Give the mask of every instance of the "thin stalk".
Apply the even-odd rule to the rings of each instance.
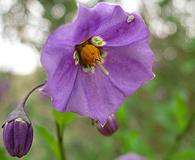
[[[193,113],[192,113],[185,128],[184,127],[183,131],[176,136],[174,142],[169,149],[164,158],[164,160],[169,160],[170,156],[177,150],[181,143],[183,139],[192,127],[195,119],[195,112]]]
[[[45,85],[45,82],[44,82],[40,84],[31,89],[23,99],[22,101],[22,105],[21,105],[24,109],[24,107],[26,103],[26,102],[31,94],[37,89]]]
[[[63,134],[61,132],[59,123],[56,121],[55,120],[56,130],[57,138],[60,154],[61,160],[66,160],[65,151],[63,141]]]

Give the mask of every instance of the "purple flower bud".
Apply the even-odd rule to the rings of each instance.
[[[23,107],[23,104],[21,104],[17,106],[19,107],[14,108],[16,109],[10,113],[6,121],[3,125],[2,127],[3,129],[3,138],[5,147],[10,155],[13,156],[21,157],[27,154],[32,144],[33,138],[33,129],[31,125],[31,123],[26,114]]]
[[[3,136],[4,144],[8,152],[11,156],[16,156],[20,158],[21,157],[27,154],[32,144],[33,136],[33,130],[31,124],[27,122],[21,118],[16,118],[16,119],[5,123],[5,124],[3,127]]]
[[[96,123],[97,130],[103,135],[106,136],[110,136],[117,131],[118,127],[118,123],[117,122],[114,114],[110,115],[107,119],[107,123],[106,121],[105,125],[103,125],[99,122]]]
[[[3,136],[4,144],[8,152],[11,156],[16,156],[20,158],[21,157],[27,154],[32,144],[33,136],[33,130],[31,124],[21,118],[17,118],[15,119],[10,121],[5,123],[5,124],[3,127]]]

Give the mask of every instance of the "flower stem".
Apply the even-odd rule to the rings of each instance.
[[[59,147],[60,155],[60,159],[62,160],[66,160],[65,151],[63,143],[63,134],[61,132],[59,123],[56,121],[55,120],[56,129],[57,139]]]
[[[24,109],[24,107],[26,103],[26,102],[31,94],[37,89],[45,85],[45,82],[44,82],[40,84],[31,89],[23,99],[22,101],[22,105],[21,105]]]
[[[192,127],[195,119],[195,112],[193,112],[190,117],[186,125],[186,126],[181,133],[178,134],[175,138],[174,142],[169,149],[164,158],[164,160],[169,160],[169,159],[173,153],[177,150],[181,143],[183,139]]]

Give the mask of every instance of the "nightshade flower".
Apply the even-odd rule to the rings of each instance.
[[[56,29],[49,37],[42,50],[41,62],[48,75],[48,80],[43,88],[43,92],[47,95],[51,97],[53,106],[59,111],[66,112],[74,112],[86,116],[99,121],[104,125],[109,115],[115,113],[126,97],[131,95],[134,92],[145,82],[153,78],[154,74],[152,72],[153,54],[149,46],[149,32],[141,16],[135,13],[127,13],[118,5],[113,5],[105,3],[99,3],[93,8],[87,8],[81,5],[79,7],[78,15],[72,23],[66,24]]]

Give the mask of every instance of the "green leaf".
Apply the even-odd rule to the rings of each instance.
[[[174,153],[173,156],[171,156],[170,160],[194,160],[195,159],[195,155],[194,148],[190,149],[187,149]]]
[[[170,0],[161,0],[159,3],[160,6],[163,7],[169,4]]]
[[[122,105],[119,109],[116,114],[117,119],[119,122],[120,126],[125,127],[127,119],[129,115],[128,111],[127,113],[126,106],[124,105]]]
[[[148,157],[152,158],[153,154],[153,152],[150,146],[146,143],[144,141],[140,135],[140,133],[136,130],[133,130],[129,131],[120,131],[120,134],[118,138],[119,138],[123,147],[122,146],[123,152],[133,151],[131,152],[139,153]]]
[[[56,157],[58,159],[60,159],[60,154],[58,144],[56,138],[43,127],[41,126],[36,126],[36,130],[38,133],[43,139],[48,146]]]
[[[184,129],[186,125],[188,120],[189,114],[188,106],[187,106],[185,98],[185,95],[181,94],[179,94],[175,97],[174,108],[174,114],[178,128],[179,130],[183,130],[183,127]]]
[[[8,159],[5,153],[5,149],[0,148],[0,159],[3,160],[8,160],[9,158]]]
[[[63,135],[63,131],[66,126],[73,121],[76,116],[76,114],[69,112],[59,112],[54,109],[52,111],[55,121],[60,125],[61,132]]]

